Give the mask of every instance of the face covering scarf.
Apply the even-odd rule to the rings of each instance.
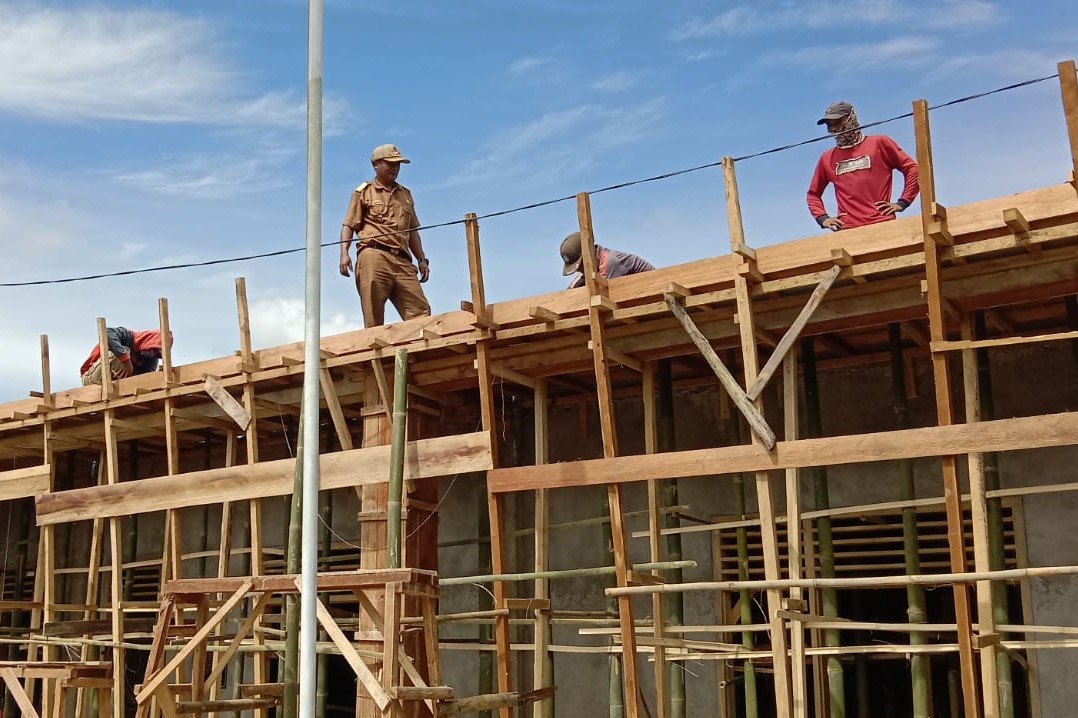
[[[856,114],[856,110],[852,110],[834,134],[837,147],[842,148],[848,148],[853,147],[860,143],[864,138]]]

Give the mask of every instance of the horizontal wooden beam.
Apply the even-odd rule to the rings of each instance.
[[[40,495],[49,491],[50,467],[49,463],[40,465],[0,472],[0,501],[4,501]]]
[[[288,495],[293,491],[295,459],[283,459],[253,464],[215,469],[40,495],[37,501],[37,525],[48,525],[86,519],[125,516],[132,514],[249,499]],[[492,467],[489,436],[483,432],[408,442],[405,451],[405,479],[419,479],[486,470]],[[390,445],[323,454],[320,461],[322,490],[381,483],[388,481]]]
[[[883,461],[982,452],[1004,451],[1078,444],[1078,411],[1057,414],[844,436],[777,442],[770,453],[757,446],[743,445],[677,452],[558,463],[545,465],[495,469],[488,472],[488,488],[494,493],[663,479]]]

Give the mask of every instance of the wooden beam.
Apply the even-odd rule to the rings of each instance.
[[[346,451],[354,449],[352,438],[329,368],[322,367],[319,374],[321,389],[327,405],[341,448]]]
[[[51,387],[51,375],[49,345],[47,335],[42,334],[40,337],[40,352],[42,384],[42,399],[43,403],[46,407],[50,407],[54,406],[54,398]]]
[[[769,449],[774,446],[775,436],[762,414],[747,396],[704,335],[695,324],[681,305],[673,295],[665,295],[666,302],[674,316],[680,321],[683,327],[716,375],[734,403],[745,417],[754,435],[760,437],[764,446]]]
[[[121,485],[83,488],[43,495],[37,501],[39,526],[91,518],[122,516],[150,511],[220,503],[225,501],[289,495],[292,491],[295,459],[286,459],[186,473],[173,477],[160,477],[125,482]],[[405,463],[405,478],[411,480],[486,470],[493,466],[486,432],[474,433],[407,442]],[[322,455],[322,490],[385,483],[388,475],[390,446],[380,446],[332,453]]]
[[[1078,80],[1076,80],[1076,68],[1074,60],[1069,60],[1058,63],[1057,67],[1070,149],[1072,173],[1070,180],[1078,191]]]
[[[51,466],[47,464],[0,472],[0,501],[9,501],[21,498],[36,496],[50,491]]]
[[[241,430],[246,431],[251,423],[251,414],[223,387],[218,378],[211,375],[206,375],[204,382],[205,391],[221,408],[224,412],[234,420]]]
[[[564,462],[546,465],[500,468],[487,473],[490,490],[498,493],[538,489],[634,482],[653,479],[722,475],[744,472],[876,462],[980,452],[1034,449],[1078,444],[1078,414],[1072,412],[980,422],[974,425],[957,424],[893,431],[777,442],[770,453],[759,447],[743,445],[657,454]]]
[[[913,103],[914,123],[921,199],[928,312],[931,339],[935,342],[946,340],[947,331],[940,272],[939,238],[932,233],[938,229],[940,208],[936,199],[928,106],[926,101],[918,100]],[[973,646],[968,586],[955,584],[953,588],[960,658],[964,712],[965,718],[980,718],[981,712]],[[965,570],[965,549],[956,458],[952,452],[941,456],[948,529],[948,540],[952,571],[958,573]],[[941,427],[953,424],[949,370],[946,355],[933,352],[932,359],[938,422]]]
[[[749,400],[755,400],[761,395],[768,382],[783,361],[787,353],[797,340],[806,325],[841,271],[841,266],[836,265],[828,271],[810,296],[804,307],[794,322],[785,333],[774,350],[760,373],[745,394]]]
[[[776,718],[790,718],[793,703],[786,628],[778,612],[781,608],[782,594],[778,589],[768,589],[767,594],[767,613],[770,627]],[[761,524],[765,577],[771,580],[779,579],[780,570],[779,551],[769,473],[765,470],[755,471],[755,484]],[[748,387],[756,381],[759,367],[755,334],[753,308],[747,279],[743,274],[734,278],[745,382]],[[744,232],[733,157],[726,156],[722,160],[727,216],[732,248],[736,251],[745,245]],[[750,421],[752,444],[770,450],[774,447],[775,434],[763,435]],[[746,396],[741,398],[759,412],[762,407],[761,401],[749,402]],[[741,408],[737,397],[732,395],[736,405]]]

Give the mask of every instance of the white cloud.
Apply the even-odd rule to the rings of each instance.
[[[939,41],[931,38],[917,37],[900,37],[877,43],[838,45],[818,45],[795,50],[770,52],[760,58],[759,66],[764,68],[777,66],[796,67],[803,69],[826,69],[835,73],[861,73],[879,68],[918,67],[936,63],[934,52],[940,45]],[[844,60],[839,66],[835,62],[837,56]]]
[[[640,79],[639,75],[624,71],[609,74],[602,77],[592,83],[592,88],[598,91],[614,93],[624,91],[633,87],[638,83]]]
[[[509,74],[516,76],[522,76],[530,74],[542,68],[549,67],[552,63],[551,59],[538,57],[525,57],[515,60],[508,68]]]
[[[844,27],[852,24],[869,25],[888,25],[913,16],[922,17],[925,24],[936,29],[952,28],[966,29],[993,24],[1001,18],[1001,12],[996,4],[987,0],[945,0],[918,4],[891,0],[820,0],[816,2],[796,3],[754,3],[733,8],[711,18],[695,18],[684,23],[671,33],[671,38],[677,42],[806,28],[810,29]]]
[[[305,125],[305,99],[286,92],[253,93],[244,88],[251,81],[231,68],[213,29],[206,21],[159,9],[118,10],[99,7],[66,9],[25,6],[0,8],[0,111],[58,121],[115,120],[150,122],[190,122],[221,126],[251,125],[296,128]],[[341,113],[339,100],[330,105],[333,122]]]
[[[128,171],[117,171],[113,176],[115,181],[150,193],[195,199],[229,199],[239,195],[256,193],[288,186],[288,176],[282,171],[285,164],[296,153],[283,150],[276,153],[255,153],[237,156],[222,156],[218,155],[189,157],[165,163],[153,168]]]
[[[568,110],[547,113],[530,122],[499,131],[478,150],[469,155],[483,159],[473,160],[439,186],[444,187],[513,180],[534,186],[554,180],[564,181],[598,162],[603,152],[641,141],[664,118],[665,104],[661,98],[644,103],[622,107],[609,107],[601,105],[584,105]],[[537,164],[534,159],[540,155],[544,160]]]
[[[253,301],[250,307],[250,315],[252,342],[255,346],[276,346],[304,340],[304,301],[300,298],[275,298]],[[361,328],[359,320],[359,310],[357,305],[354,317],[350,317],[340,312],[322,316],[321,330],[323,337]],[[391,306],[387,311],[392,312]]]

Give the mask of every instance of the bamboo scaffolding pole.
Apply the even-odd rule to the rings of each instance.
[[[891,358],[891,376],[897,429],[909,428],[908,390],[903,357],[901,327],[896,322],[888,326]],[[924,656],[919,654],[911,657],[910,668],[913,718],[931,718],[931,707],[930,667]],[[905,573],[912,575],[921,573],[916,510],[911,505],[902,509],[903,547],[905,558]],[[925,623],[927,619],[923,587],[911,585],[906,588],[907,600],[907,613],[910,623]],[[917,499],[913,460],[904,460],[899,464],[902,481],[902,500],[911,502]],[[911,632],[910,643],[914,645],[924,645],[925,638],[922,632]]]
[[[603,566],[586,568],[554,570],[534,572],[477,575],[471,576],[440,578],[439,585],[443,587],[457,585],[465,585],[481,583],[532,581],[539,579],[557,579],[590,576],[608,575],[616,572],[617,566]],[[639,571],[666,570],[684,568],[695,568],[698,564],[693,560],[684,560],[675,562],[648,562],[633,564],[630,570]]]
[[[550,611],[538,611],[535,617],[533,632],[535,651],[533,658],[533,687],[537,689],[554,686],[554,667],[553,654],[546,648],[553,642],[551,624],[552,616]],[[535,464],[540,465],[548,462],[549,395],[547,379],[536,379],[533,391],[534,435]],[[536,489],[534,502],[534,567],[536,572],[549,571],[549,489]],[[532,704],[532,718],[555,718],[555,697],[552,695]],[[550,587],[548,579],[540,578],[535,580],[534,589],[535,597],[540,600],[550,600]]]
[[[300,607],[298,594],[289,593],[284,596],[285,602],[285,652],[282,667],[283,696],[281,708],[284,718],[296,718],[299,706],[299,659]],[[303,528],[303,469],[304,437],[301,418],[296,447],[296,459],[287,533],[285,569],[288,574],[296,575],[300,572],[302,555],[301,537]]]
[[[746,661],[742,664],[745,714],[746,718],[756,718],[759,712],[758,701],[758,689],[755,665],[750,661]],[[739,580],[748,580],[748,564],[749,556],[747,540],[747,532],[745,528],[738,528],[736,534],[737,568]],[[737,473],[733,477],[735,512],[739,515],[746,515],[745,473]],[[752,611],[752,598],[750,590],[745,589],[738,591],[738,605],[741,624],[753,624]],[[729,424],[731,439],[734,443],[740,443],[740,414],[730,411]],[[743,631],[741,635],[743,647],[751,650],[754,646],[754,639],[751,632]]]
[[[810,438],[823,436],[822,427],[819,390],[815,356],[815,340],[811,336],[802,340],[803,372],[806,411],[807,433]],[[826,671],[828,690],[828,704],[831,718],[842,718],[846,717],[844,667],[838,659],[831,656],[827,662]],[[816,519],[816,536],[821,578],[832,578],[835,574],[834,552],[831,519],[827,514]],[[830,505],[827,469],[822,466],[811,469],[816,510],[827,510]],[[837,595],[833,588],[821,591],[822,610],[823,616],[832,617],[838,616]],[[824,646],[833,647],[840,645],[841,638],[835,630],[824,630]]]
[[[995,415],[990,366],[987,350],[974,350],[974,357],[963,351],[964,372],[975,372],[980,420],[993,420]],[[986,498],[988,567],[991,571],[1005,569],[1005,538],[1002,503],[998,497]],[[995,650],[994,655],[1000,718],[1014,718],[1015,712],[1011,658],[1007,651]],[[1009,605],[1006,585],[1001,582],[991,582],[990,594],[995,630],[999,630],[998,624],[1009,624]],[[999,489],[1001,484],[998,457],[994,451],[981,455],[981,468],[985,493]],[[981,339],[986,333],[984,311],[978,311],[973,318],[973,339]],[[972,398],[967,397],[967,407]]]
[[[676,433],[671,363],[669,359],[658,361],[655,377],[658,391],[657,403],[656,432],[657,450],[661,452],[676,451]],[[666,667],[665,683],[669,692],[669,718],[684,718],[687,714],[685,674],[681,666],[669,663]],[[677,511],[680,502],[677,479],[660,480],[657,486],[660,500],[658,507],[664,528],[678,528],[680,523]],[[684,623],[684,603],[682,597],[668,597],[659,603],[660,608],[665,611],[664,630],[675,630]],[[666,560],[678,562],[683,559],[682,543],[679,535],[669,535],[665,543]],[[667,579],[672,582],[682,582],[683,574],[679,568],[667,572]],[[662,556],[657,553],[651,560],[662,560]]]
[[[818,589],[831,588],[870,589],[913,585],[936,586],[954,584],[965,585],[979,581],[1007,581],[1066,576],[1078,574],[1078,565],[1060,565],[993,571],[866,577],[782,579],[766,580],[691,582],[653,586],[635,586],[611,588],[607,592],[616,595],[645,595],[656,591],[673,593],[678,592],[720,590],[735,591],[743,589],[756,590],[783,590],[795,587]]]
[[[403,477],[407,422],[407,404],[408,358],[407,350],[402,348],[396,352],[394,377],[390,473],[389,477],[387,511],[388,568],[401,568],[402,531],[401,512],[404,488]]]

